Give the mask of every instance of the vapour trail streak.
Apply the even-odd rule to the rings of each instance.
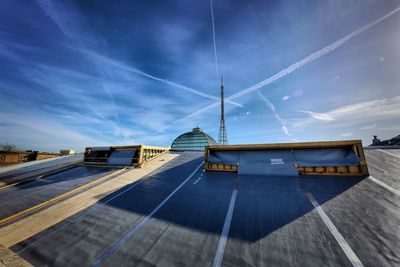
[[[286,125],[286,121],[281,118],[277,112],[275,107],[272,102],[263,95],[262,95],[260,91],[257,91],[258,94],[261,99],[266,103],[273,113],[277,121],[282,125]]]
[[[331,52],[365,31],[391,16],[400,11],[400,7],[396,8],[387,14],[376,20],[354,31],[342,38],[329,45],[299,61],[284,69],[269,78],[262,81],[248,88],[241,90],[227,98],[227,100],[232,100],[242,96],[250,93],[256,90],[266,86],[271,83],[281,78],[310,63]],[[162,130],[164,130],[172,125],[180,122],[186,119],[194,116],[204,112],[218,105],[219,101],[212,104],[196,111],[172,123],[167,127]]]
[[[227,98],[232,100],[261,88],[279,79],[308,64],[314,61],[338,48],[350,40],[372,27],[396,13],[400,10],[400,6],[392,11],[380,18],[356,30],[342,38],[318,51],[297,62],[293,64],[287,68],[279,72],[271,77],[256,84],[246,89],[240,91]]]
[[[213,100],[219,100],[219,98],[215,96],[207,94],[192,88],[173,82],[169,80],[157,77],[133,67],[112,59],[103,56],[93,51],[89,50],[85,50],[81,49],[80,51],[81,51],[108,64],[130,72],[136,73],[137,74],[159,82],[167,84],[176,88],[182,89],[182,90],[190,92]],[[231,100],[227,100],[227,102],[236,106],[243,107],[242,105]]]
[[[289,132],[286,126],[287,124],[286,120],[282,119],[277,112],[274,104],[267,98],[258,90],[257,91],[257,92],[260,98],[265,102],[272,112],[276,119],[279,123],[280,124],[283,131],[287,136],[292,136]]]
[[[87,45],[84,41],[89,41],[89,44],[97,44],[102,43],[100,39],[92,35],[84,34],[85,38],[83,38],[79,31],[69,24],[70,21],[78,21],[79,17],[75,16],[70,12],[65,11],[61,12],[53,3],[52,1],[43,0],[38,3],[39,5],[61,30],[64,34],[66,36],[78,43],[78,48],[72,47],[70,49],[76,49],[94,58],[100,59],[114,65],[126,70],[159,82],[165,83],[174,87],[214,100],[219,100],[219,98],[215,96],[204,93],[200,91],[165,79],[159,78],[132,67],[126,65],[102,56],[92,50],[87,49]],[[115,101],[112,92],[104,81],[102,77],[100,81],[102,84],[104,89],[111,99],[115,107]],[[95,66],[99,70],[100,74],[104,76],[104,70],[101,69],[102,65],[94,61]],[[229,103],[243,108],[243,106],[230,100],[225,100]]]
[[[76,44],[80,47],[85,47],[88,45],[86,42],[90,44],[97,44],[101,43],[101,40],[88,32],[81,34],[79,28],[73,27],[71,21],[75,22],[80,21],[78,16],[74,15],[71,11],[67,9],[67,4],[56,3],[55,5],[53,1],[43,0],[38,2],[39,7],[47,14],[59,28],[63,33],[66,37],[72,40],[74,44]],[[111,100],[115,120],[118,121],[118,116],[115,99],[113,94],[108,85],[105,78],[105,72],[96,62],[92,62],[100,76],[98,80],[102,86],[103,89]],[[60,10],[60,4],[63,9],[64,10]]]
[[[212,22],[213,38],[214,52],[215,62],[216,72],[217,80],[219,80],[218,62],[217,53],[216,41],[215,32],[214,11],[213,13],[213,2],[214,1],[210,0],[210,6]]]

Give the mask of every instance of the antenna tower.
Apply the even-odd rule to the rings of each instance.
[[[223,82],[223,78],[221,75],[221,110],[220,127],[218,141],[219,143],[223,145],[227,145],[228,144],[226,127],[225,128],[224,110],[224,89]]]

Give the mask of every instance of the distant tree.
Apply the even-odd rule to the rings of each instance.
[[[0,144],[0,150],[3,151],[8,152],[12,151],[16,151],[17,149],[16,145],[12,144],[4,143],[6,144]]]

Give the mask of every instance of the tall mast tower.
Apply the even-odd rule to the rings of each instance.
[[[227,145],[228,144],[226,127],[225,128],[224,110],[224,90],[223,81],[223,77],[221,77],[221,110],[220,127],[218,141],[219,143],[223,145]]]

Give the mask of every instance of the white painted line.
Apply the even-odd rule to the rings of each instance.
[[[197,178],[193,183],[195,186],[202,178],[202,176],[201,176]]]
[[[309,191],[301,184],[301,189],[302,187],[303,191],[312,204],[319,215],[336,240],[347,257],[349,259],[353,266],[358,267],[363,267],[363,264],[351,248],[347,242],[341,234],[328,216],[319,204],[314,197],[311,192],[307,192]]]
[[[157,168],[140,179],[133,183],[127,188],[115,195],[107,199],[103,202],[99,202],[93,206],[89,208],[83,213],[76,217],[72,220],[64,224],[60,227],[54,229],[47,234],[33,242],[29,244],[17,252],[17,254],[21,254],[25,251],[34,247],[39,243],[46,240],[55,234],[65,229],[72,224],[92,213],[98,209],[107,205],[108,203],[124,194],[142,183],[149,177],[150,177],[159,171]],[[184,151],[181,155],[173,159],[161,168],[169,167],[174,164],[185,152]]]
[[[372,168],[374,168],[384,173],[384,174],[388,174],[389,173],[385,170],[373,164],[370,164],[369,162],[368,166]]]
[[[232,193],[232,194],[229,205],[224,224],[223,228],[218,245],[215,257],[212,266],[215,267],[220,267],[222,262],[225,248],[226,245],[229,232],[235,204],[237,193],[237,189],[234,189]]]
[[[95,260],[91,266],[98,266],[114,253],[117,249],[127,241],[130,237],[141,229],[143,225],[145,225],[160,208],[163,207],[168,200],[183,186],[188,182],[204,163],[203,161],[182,183],[163,200],[150,214],[145,217],[121,238],[115,242],[114,242],[112,246],[106,250]]]
[[[400,159],[400,155],[398,155],[394,153],[387,151],[383,149],[380,149],[378,150],[384,153]]]
[[[400,190],[398,190],[381,181],[377,179],[372,176],[367,177],[372,181],[384,188],[393,193],[399,196],[400,196]]]

